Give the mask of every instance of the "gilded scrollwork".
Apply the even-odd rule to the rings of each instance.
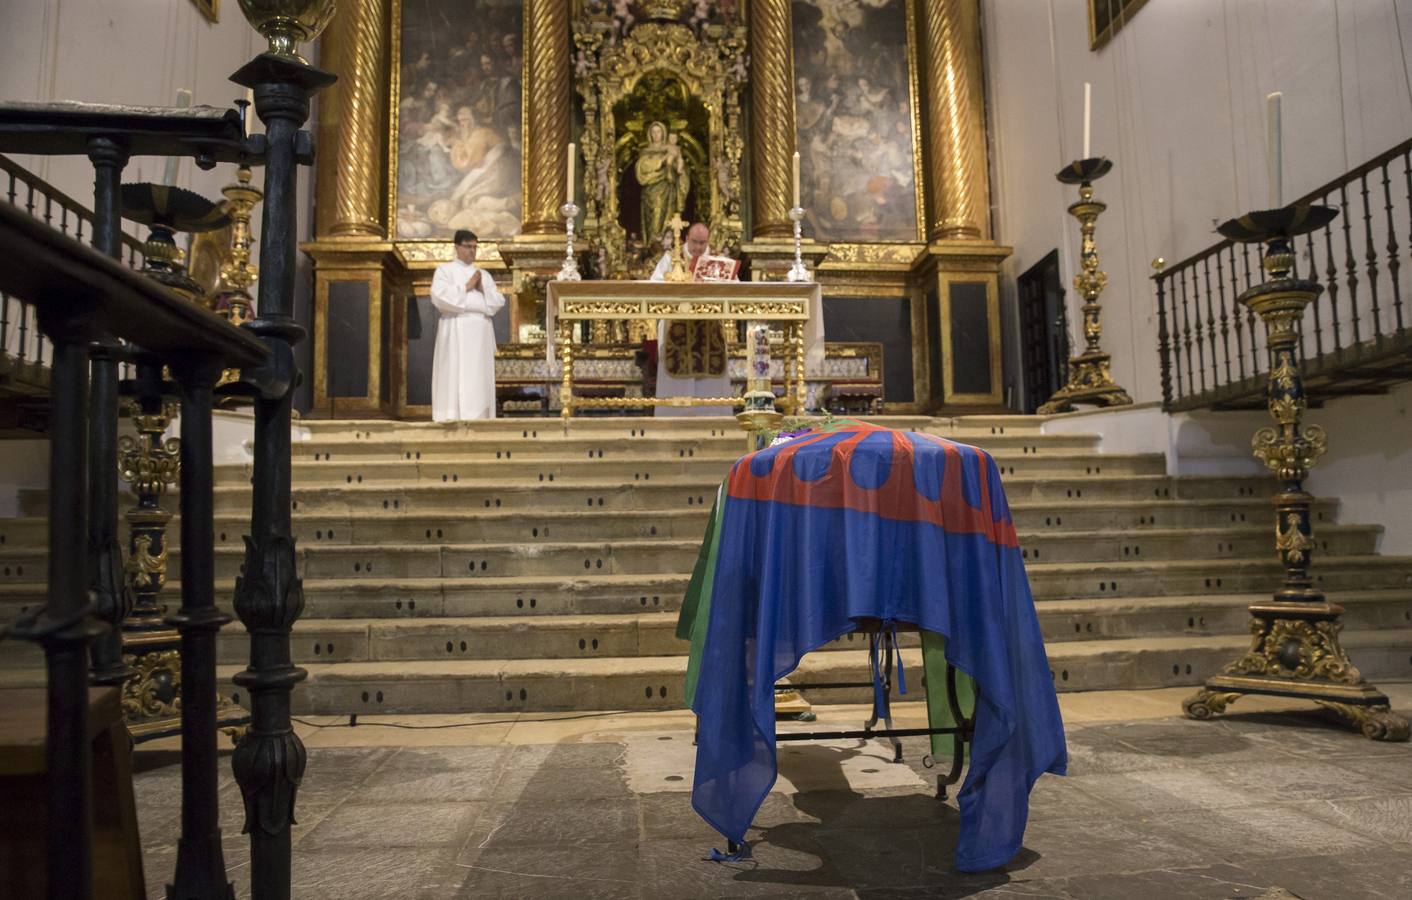
[[[1362,679],[1360,672],[1349,660],[1339,641],[1342,624],[1335,619],[1270,618],[1256,616],[1251,620],[1252,645],[1247,654],[1224,667],[1223,675],[1265,675],[1286,678],[1323,680],[1344,684],[1358,684]]]
[[[123,566],[130,585],[135,588],[144,588],[156,592],[164,588],[168,556],[167,546],[161,535],[150,533],[136,534],[133,539],[131,551]]]
[[[1280,428],[1266,426],[1258,430],[1252,438],[1252,451],[1254,456],[1262,462],[1283,481],[1301,481],[1327,450],[1327,434],[1321,426],[1309,426],[1299,429],[1297,415],[1293,422],[1283,423]]]
[[[602,261],[603,277],[618,278],[646,274],[636,269],[655,263],[655,249],[647,239],[631,237],[623,224],[618,184],[624,156],[633,150],[634,134],[646,123],[626,120],[629,104],[646,80],[663,79],[681,85],[690,101],[700,104],[706,118],[703,169],[692,180],[697,213],[711,228],[712,248],[733,253],[741,241],[742,79],[738,78],[748,48],[745,25],[709,23],[698,31],[675,21],[643,21],[623,35],[599,17],[586,12],[573,25],[575,87],[581,99],[584,119],[580,142],[585,174],[583,234]]]
[[[135,676],[124,684],[122,702],[125,716],[130,720],[179,716],[181,709],[181,664],[179,652],[173,649],[126,656],[125,660],[135,671]]]
[[[1393,712],[1389,706],[1381,704],[1373,705],[1347,704],[1318,699],[1317,704],[1338,714],[1356,727],[1369,739],[1394,742],[1407,741],[1412,735],[1412,724],[1405,718]]]
[[[1290,565],[1305,565],[1308,560],[1308,552],[1314,547],[1314,543],[1302,527],[1302,516],[1297,512],[1289,512],[1284,517],[1283,526],[1277,519],[1276,528],[1276,548],[1283,554]]]

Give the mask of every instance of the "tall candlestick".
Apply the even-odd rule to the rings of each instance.
[[[797,150],[793,153],[792,162],[793,190],[793,202],[792,206],[796,208],[800,207],[800,155]]]
[[[576,195],[575,180],[576,156],[576,144],[572,142],[568,144],[567,153],[567,181],[566,190],[568,203],[573,203]]]
[[[1085,81],[1084,86],[1083,140],[1083,148],[1082,159],[1090,159],[1091,127],[1091,83]]]
[[[170,186],[175,184],[178,172],[180,157],[176,156],[169,156],[166,161],[163,183]],[[191,107],[192,95],[190,90],[183,88],[178,91],[176,107],[185,109]]]
[[[1271,209],[1277,209],[1283,207],[1282,192],[1281,102],[1281,92],[1274,92],[1267,95],[1267,168],[1269,184],[1269,201]]]

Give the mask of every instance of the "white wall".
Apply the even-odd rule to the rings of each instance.
[[[1160,255],[1172,263],[1217,242],[1213,223],[1267,204],[1264,108],[1267,92],[1283,92],[1285,197],[1302,195],[1412,135],[1412,90],[1403,49],[1412,42],[1412,0],[1169,0],[1149,3],[1099,52],[1088,50],[1085,0],[983,0],[988,108],[993,147],[993,197],[997,239],[1015,248],[1002,283],[1013,323],[1014,277],[1059,246],[1066,287],[1076,272],[1078,225],[1064,210],[1078,195],[1053,177],[1062,165],[1082,155],[1082,82],[1094,84],[1092,153],[1114,159],[1114,171],[1095,184],[1095,196],[1109,206],[1098,222],[1098,252],[1110,282],[1103,296],[1104,347],[1113,355],[1113,377],[1139,401],[1160,398],[1155,309],[1150,262]],[[1018,332],[1006,334],[1017,349]]]
[[[1404,383],[1385,395],[1339,398],[1306,413],[1304,423],[1325,428],[1330,449],[1312,471],[1304,486],[1315,496],[1340,500],[1339,519],[1342,523],[1377,524],[1385,528],[1377,549],[1383,554],[1412,555],[1412,383]],[[1271,423],[1265,411],[1196,412],[1166,415],[1155,402],[1116,410],[1088,410],[1047,418],[1041,429],[1048,434],[1102,434],[1101,454],[1162,453],[1167,457],[1167,473],[1185,475],[1265,475],[1264,467],[1250,455],[1250,441],[1255,430]]]
[[[68,100],[145,105],[173,105],[180,88],[191,90],[193,105],[231,107],[246,91],[228,77],[265,47],[265,41],[247,24],[235,0],[220,4],[220,23],[210,24],[189,0],[0,0],[0,99],[37,101]],[[93,169],[84,157],[16,157],[17,162],[87,207],[92,208]],[[188,159],[180,162],[175,184],[219,201],[221,187],[234,181],[235,167],[226,163],[204,172]],[[164,157],[134,157],[122,173],[124,182],[163,181],[166,164]],[[311,322],[310,304],[312,276],[306,256],[299,254],[295,298],[296,315],[307,327]],[[306,240],[312,232],[312,169],[302,169],[299,184],[299,239]],[[311,365],[311,341],[295,349],[304,371]],[[308,380],[296,393],[296,407],[307,408]],[[316,46],[303,48],[305,57],[317,61]],[[263,185],[263,168],[254,169],[254,185]],[[125,230],[141,238],[145,230],[129,224]],[[258,208],[253,230],[258,241],[260,226]],[[252,112],[252,131],[262,129]]]

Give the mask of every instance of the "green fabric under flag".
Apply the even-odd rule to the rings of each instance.
[[[692,708],[710,614],[711,594],[720,537],[720,513],[722,485],[716,493],[701,548],[683,601],[675,637],[692,642],[684,692],[686,708]],[[697,621],[702,625],[695,628]]]
[[[923,665],[926,675],[926,698],[930,728],[952,728],[958,726],[949,704],[946,687],[945,636],[929,631],[921,631]],[[956,689],[959,707],[963,715],[969,717],[974,715],[975,699],[974,681],[959,669],[956,673]],[[930,735],[932,757],[938,767],[948,766],[954,750],[955,735],[947,734]]]

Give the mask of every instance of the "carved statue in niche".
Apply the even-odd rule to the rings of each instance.
[[[745,81],[746,27],[708,8],[708,18],[688,25],[686,2],[647,2],[633,7],[639,13],[635,19],[615,19],[602,4],[586,4],[574,23],[575,89],[582,103],[583,129],[579,139],[586,169],[583,236],[592,244],[603,278],[645,278],[661,255],[665,223],[675,214],[709,224],[712,247],[734,253],[741,239],[741,94]]]
[[[638,154],[634,170],[640,193],[641,232],[644,243],[649,247],[663,238],[668,221],[684,212],[690,185],[677,134],[668,134],[666,125],[660,121],[652,121],[647,128],[647,143]]]

